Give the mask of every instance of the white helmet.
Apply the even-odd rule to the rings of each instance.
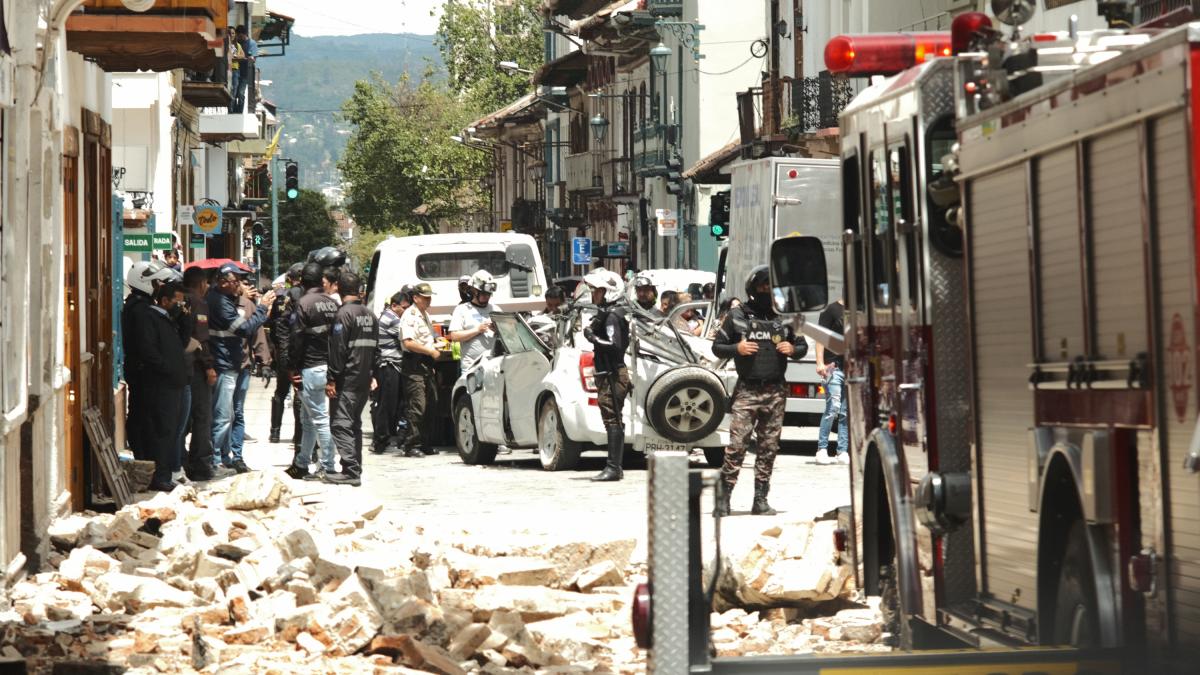
[[[604,299],[605,304],[616,302],[620,298],[624,291],[624,283],[619,275],[606,269],[600,268],[590,272],[583,278],[583,282],[592,289],[602,288],[605,292]]]
[[[147,295],[153,295],[155,289],[154,282],[162,284],[172,281],[176,281],[182,278],[180,274],[160,261],[153,260],[134,263],[127,276],[126,285]]]
[[[485,270],[477,270],[470,278],[468,283],[471,288],[478,291],[486,293],[495,293],[497,285],[493,278],[492,274]]]

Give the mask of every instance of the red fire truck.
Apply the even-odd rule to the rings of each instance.
[[[865,592],[880,596],[901,648],[944,645],[948,637],[968,646],[1068,645],[1118,650],[1125,663],[1152,663],[1173,673],[1200,653],[1200,399],[1195,369],[1200,318],[1200,124],[1200,25],[1015,36],[998,30],[982,13],[958,16],[951,35],[842,36],[831,42],[825,56],[831,71],[894,74],[873,80],[841,116],[847,376],[850,425],[852,503],[841,511],[845,551]],[[771,255],[775,284],[797,312],[814,310],[813,266],[797,263],[820,249],[814,241],[792,238],[776,241]],[[685,482],[671,475],[672,461],[651,465],[651,598],[659,608],[657,561],[683,557],[657,511],[655,490],[691,495],[695,517],[702,477]],[[704,598],[696,580],[697,546],[691,546],[690,643],[694,642]],[[691,655],[692,672],[721,664]],[[655,645],[661,618],[651,611]]]

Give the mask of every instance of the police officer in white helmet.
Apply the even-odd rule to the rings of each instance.
[[[140,460],[153,460],[156,449],[146,447],[143,431],[147,420],[144,397],[146,381],[143,375],[144,365],[133,339],[152,317],[152,296],[158,288],[171,281],[181,281],[181,275],[159,260],[135,262],[126,276],[126,285],[130,291],[125,300],[121,315],[123,348],[125,356],[125,378],[129,391],[126,437],[135,457]]]
[[[630,380],[624,358],[629,341],[629,327],[627,319],[614,307],[624,293],[624,282],[616,273],[603,269],[597,269],[585,276],[583,281],[591,291],[591,299],[598,312],[583,333],[594,347],[594,373],[598,402],[607,433],[608,458],[604,470],[591,480],[602,482],[618,481],[623,478],[622,463],[625,436],[622,413],[626,396],[630,388]]]
[[[495,333],[490,314],[501,310],[489,301],[498,287],[492,276],[487,270],[479,270],[471,276],[468,283],[471,294],[470,301],[457,306],[453,312],[449,328],[449,339],[461,345],[461,365],[463,370],[469,369],[485,355],[491,352],[495,341]]]

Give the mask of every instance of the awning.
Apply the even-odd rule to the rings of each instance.
[[[588,57],[582,50],[576,50],[545,64],[538,69],[533,78],[534,85],[564,86],[569,87],[577,84],[586,79],[588,71]]]
[[[720,169],[740,157],[741,144],[739,140],[735,140],[698,161],[683,174],[683,178],[692,180],[697,183],[706,184],[727,184],[732,181],[729,175],[720,173]]]
[[[508,121],[514,121],[526,117],[537,119],[535,113],[539,104],[536,94],[530,93],[502,108],[492,112],[477,120],[470,125],[478,130],[500,125]]]
[[[542,12],[549,16],[566,16],[570,18],[577,18],[589,15],[612,0],[542,0]],[[635,4],[639,0],[633,0]]]
[[[617,0],[611,2],[591,15],[569,23],[568,33],[578,35],[587,30],[605,24],[613,14],[624,12],[631,12],[639,9],[639,0]]]

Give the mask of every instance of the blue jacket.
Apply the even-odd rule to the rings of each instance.
[[[249,317],[242,317],[238,311],[238,298],[225,295],[214,288],[208,292],[206,298],[209,308],[208,322],[210,351],[214,361],[214,368],[219,372],[239,370],[242,366],[244,344],[267,320],[267,308],[261,304],[257,306],[253,315]]]

